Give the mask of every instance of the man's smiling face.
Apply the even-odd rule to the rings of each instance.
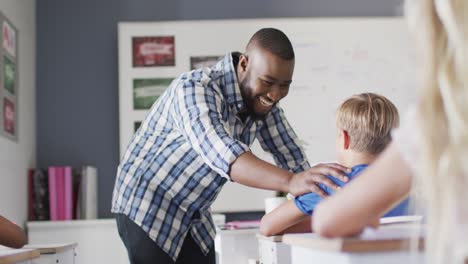
[[[285,60],[259,47],[254,47],[248,51],[247,55],[241,55],[239,60],[238,71],[240,90],[248,113],[256,118],[263,118],[273,107],[277,103],[288,94],[294,70],[294,59],[289,60]]]

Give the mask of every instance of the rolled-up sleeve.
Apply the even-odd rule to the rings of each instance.
[[[304,152],[301,147],[297,136],[287,120],[282,109],[279,106],[275,106],[265,120],[265,124],[260,130],[259,142],[264,150],[272,154],[277,165],[284,169],[297,173],[310,168],[310,165],[307,160]]]
[[[223,177],[230,179],[230,165],[242,154],[251,149],[247,145],[235,139],[229,132],[229,124],[222,119],[222,110],[223,104],[222,95],[216,92],[212,87],[191,81],[179,82],[176,90],[175,111],[176,116],[174,119],[178,128],[194,150],[199,154],[207,165]]]
[[[307,215],[312,215],[313,211],[319,202],[320,203],[323,199],[318,195],[314,193],[308,193],[303,195],[299,196],[294,199],[294,202],[297,208],[303,213]]]

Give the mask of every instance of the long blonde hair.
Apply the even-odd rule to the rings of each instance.
[[[423,85],[420,90],[420,99],[418,111],[423,146],[420,169],[416,186],[421,191],[427,216],[427,228],[426,251],[428,255],[428,261],[435,263],[459,263],[467,260],[468,234],[461,235],[459,228],[464,224],[468,224],[468,218],[466,214],[468,210],[468,53],[468,0],[406,0],[406,14],[411,29],[418,42],[417,50],[422,51],[422,81]]]

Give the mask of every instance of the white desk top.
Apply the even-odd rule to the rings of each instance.
[[[30,249],[34,249],[39,250],[40,254],[53,254],[62,252],[76,248],[78,245],[78,243],[65,243],[63,244],[29,244],[24,247],[25,248]]]
[[[38,250],[30,249],[0,249],[0,264],[11,264],[20,262],[40,257],[40,253]]]
[[[414,236],[418,242],[424,242],[423,230],[421,226],[417,225],[399,224],[401,225],[393,225],[383,226],[378,229],[367,229],[360,235],[356,237],[330,239],[321,237],[314,233],[302,234],[286,234],[281,241],[292,246],[297,246],[319,250],[342,252],[363,252],[386,251],[394,251],[409,250]],[[420,247],[419,249],[422,250],[422,243],[419,243]]]
[[[263,235],[259,233],[256,234],[257,239],[266,240],[274,242],[282,242],[283,236],[284,235],[268,236],[268,237]]]
[[[413,223],[422,223],[423,217],[419,215],[406,215],[408,216],[403,216],[385,217],[380,219],[380,223],[381,225],[394,224],[401,224],[408,223],[406,224]]]
[[[98,219],[78,220],[56,221],[31,221],[27,222],[27,229],[37,229],[39,228],[44,229],[51,229],[56,230],[57,228],[82,227],[93,227],[108,226],[112,226],[116,225],[116,220],[112,218],[110,219]]]
[[[383,226],[385,225],[400,226],[405,224],[414,223],[420,223],[422,219],[422,216],[414,216],[410,215],[412,216],[402,216],[381,218],[379,223]],[[263,235],[259,233],[256,234],[257,239],[268,240],[268,241],[277,242],[282,242],[283,240],[283,235],[270,236],[268,237]]]

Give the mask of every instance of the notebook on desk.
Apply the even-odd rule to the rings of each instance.
[[[248,220],[244,221],[234,221],[228,222],[223,225],[220,225],[219,228],[221,230],[228,230],[247,229],[258,229],[260,226],[260,220]]]

